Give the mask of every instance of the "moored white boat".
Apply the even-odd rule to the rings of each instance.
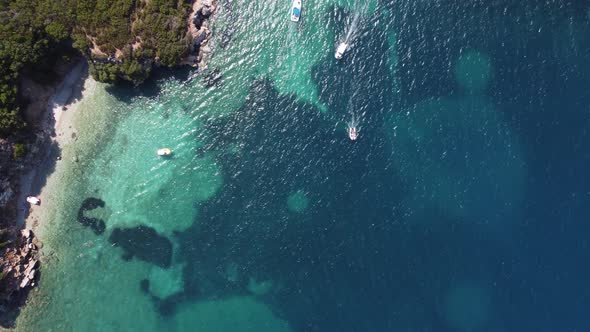
[[[301,13],[301,0],[293,0],[293,1],[290,14],[291,18],[292,21],[297,22],[299,21]]]
[[[344,42],[343,42],[341,43],[340,43],[336,50],[335,54],[335,58],[338,59],[338,60],[342,58],[348,46],[348,44]]]
[[[168,156],[172,154],[172,151],[168,148],[162,148],[157,150],[157,154],[160,156]]]
[[[34,205],[40,205],[41,201],[40,199],[34,196],[28,196],[27,198],[26,196],[26,201],[31,204]]]

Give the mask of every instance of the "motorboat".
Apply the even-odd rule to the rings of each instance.
[[[173,153],[172,152],[169,148],[162,148],[157,150],[157,155],[160,156],[169,156]]]
[[[27,198],[26,196],[26,201],[31,204],[34,205],[40,205],[41,201],[38,197],[32,196],[28,196]]]
[[[358,137],[358,131],[356,127],[352,126],[348,128],[348,133],[350,140],[355,141]]]
[[[293,0],[293,1],[290,14],[291,16],[291,20],[294,22],[298,22],[300,18],[301,12],[301,0]]]
[[[343,55],[348,47],[348,44],[344,42],[343,42],[341,43],[340,43],[336,50],[335,54],[335,58],[339,60],[343,57]]]

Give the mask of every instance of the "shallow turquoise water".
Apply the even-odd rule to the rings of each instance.
[[[197,74],[188,70],[163,71],[141,88],[99,86],[81,103],[75,124],[80,138],[63,149],[64,160],[49,186],[51,199],[39,230],[46,245],[41,284],[18,319],[17,329],[25,331],[486,331],[532,331],[587,330],[585,315],[588,269],[579,266],[587,247],[581,220],[587,215],[588,115],[590,100],[582,88],[589,83],[586,59],[590,49],[588,8],[575,3],[516,4],[506,1],[458,3],[451,1],[323,1],[305,4],[301,23],[288,22],[288,3],[221,1],[214,28],[214,53],[209,69]],[[333,58],[334,48],[350,31],[355,14],[359,16],[348,53],[340,63]],[[344,129],[353,116],[359,121],[359,141],[349,142]],[[79,220],[103,220],[106,230],[98,235]],[[79,212],[89,197],[100,199],[104,206]],[[163,146],[174,150],[171,158],[159,158],[155,151]]]

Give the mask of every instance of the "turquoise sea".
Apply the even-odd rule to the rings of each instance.
[[[428,0],[304,1],[301,22],[288,21],[290,1],[218,1],[211,44],[214,52],[207,70],[158,70],[154,78],[139,88],[88,83],[73,122],[78,138],[63,146],[62,157],[46,187],[45,212],[36,232],[44,243],[41,281],[17,319],[18,331],[444,331],[589,331],[586,309],[590,306],[588,219],[590,215],[590,1]],[[353,143],[346,135],[347,122],[358,120],[360,138]],[[341,61],[333,59],[336,46],[346,38],[351,45]],[[157,157],[156,150],[166,146],[174,151],[170,158]]]

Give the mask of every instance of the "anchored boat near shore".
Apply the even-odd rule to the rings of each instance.
[[[34,205],[39,205],[41,204],[41,200],[37,197],[33,196],[28,196],[27,198],[26,196],[26,201],[31,204]]]
[[[300,18],[301,12],[301,0],[293,0],[291,11],[290,16],[291,14],[291,20],[294,22],[298,22]]]
[[[157,150],[157,155],[160,156],[169,156],[173,153],[172,152],[169,148],[162,148]]]

